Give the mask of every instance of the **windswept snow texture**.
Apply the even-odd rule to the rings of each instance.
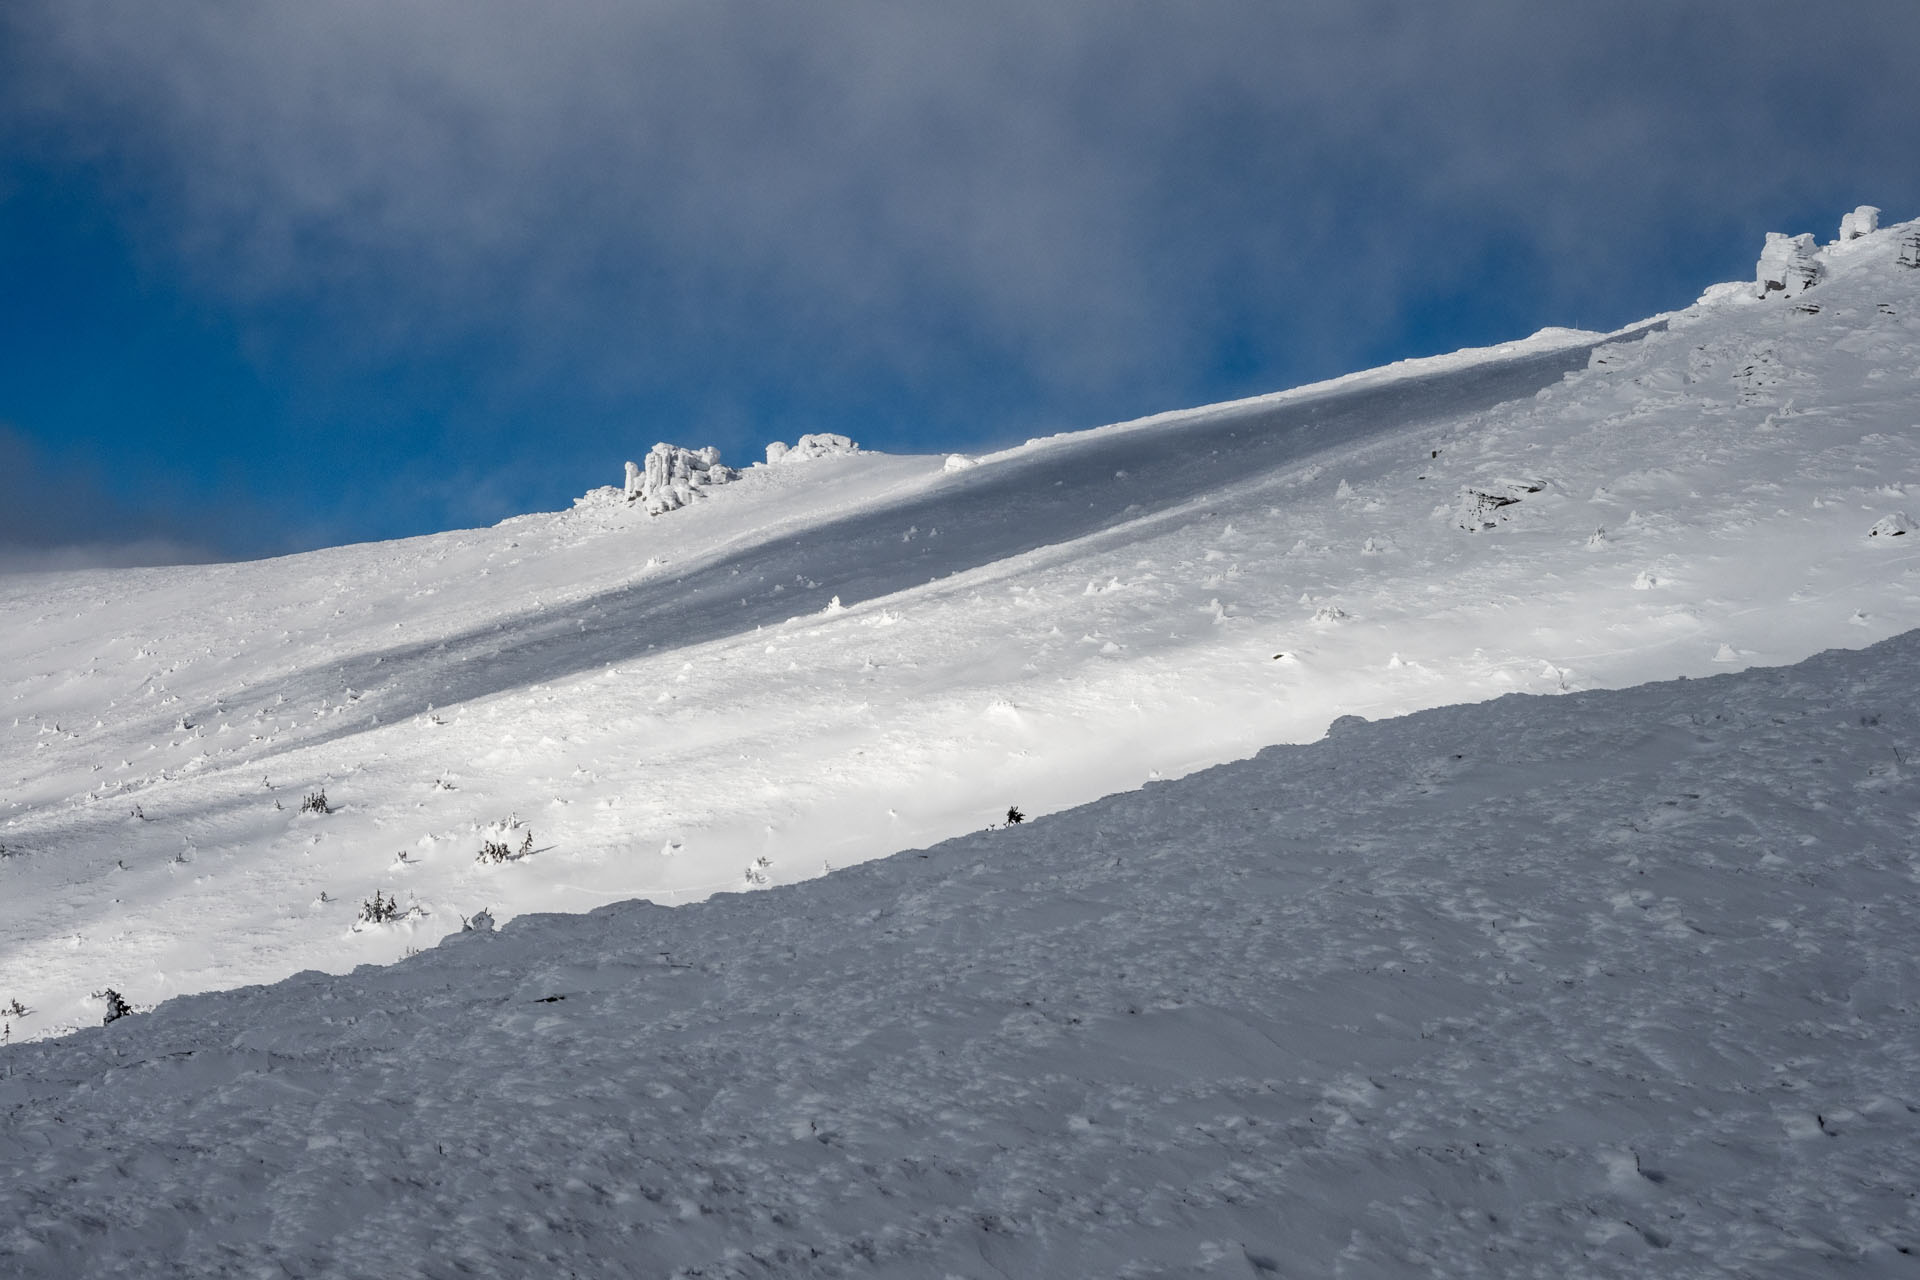
[[[1904,1276],[1920,1246],[1919,878],[1920,634],[1786,668],[1555,699],[1519,696],[1382,723],[1340,722],[1331,738],[797,885],[670,910],[634,903],[461,934],[400,965],[185,999],[68,1039],[0,1049],[0,1271],[10,1276],[1314,1276]]]
[[[1860,647],[1920,624],[1920,539],[1892,532],[1920,502],[1920,272],[1899,264],[1917,230],[1907,222],[1815,251],[1818,283],[1788,299],[1741,284],[1618,336],[1553,330],[1507,346],[1406,363],[1295,391],[1041,440],[970,461],[823,450],[802,465],[759,466],[660,519],[604,488],[568,512],[520,517],[496,527],[246,564],[6,578],[0,590],[0,996],[35,1010],[10,1022],[16,1039],[97,1023],[91,992],[113,986],[139,1007],[182,993],[395,959],[477,912],[580,911],[634,897],[684,904],[720,890],[782,884],[986,826],[1015,804],[1035,816],[1321,733],[1339,715],[1378,716],[1519,691],[1569,691],[1793,661],[1830,646]],[[402,927],[354,931],[355,915],[378,892],[410,914]],[[479,858],[508,829],[513,858]]]

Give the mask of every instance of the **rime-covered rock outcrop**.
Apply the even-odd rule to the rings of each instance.
[[[1817,284],[1825,271],[1814,236],[1810,233],[1793,236],[1770,231],[1756,268],[1755,296],[1765,298],[1777,292],[1786,298],[1792,298]]]
[[[770,443],[766,450],[766,461],[770,465],[859,452],[860,446],[848,436],[834,433],[803,434],[792,447],[778,441]]]
[[[1872,233],[1878,229],[1881,210],[1877,206],[1863,205],[1842,217],[1839,229],[1839,241],[1845,242],[1860,238]]]
[[[718,449],[712,446],[691,450],[662,442],[654,445],[647,455],[643,466],[632,461],[626,463],[625,493],[628,502],[642,502],[650,514],[659,514],[687,505],[705,488],[735,480],[738,472],[720,463]]]

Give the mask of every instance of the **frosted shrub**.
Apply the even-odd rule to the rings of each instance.
[[[327,814],[332,812],[325,792],[323,788],[305,796],[299,809],[301,813],[312,813]]]
[[[102,991],[93,993],[94,998],[103,1000],[106,1006],[102,1025],[107,1025],[134,1012],[123,996],[114,989],[109,987]]]
[[[383,891],[377,889],[375,895],[362,903],[358,913],[358,922],[368,924],[383,924],[402,918],[402,913],[395,898],[383,895]]]
[[[495,823],[483,833],[482,845],[476,858],[477,862],[495,864],[523,859],[535,853],[534,834],[530,828],[523,828],[518,817],[511,817],[503,823]],[[517,847],[508,842],[513,832],[522,832],[523,836]]]

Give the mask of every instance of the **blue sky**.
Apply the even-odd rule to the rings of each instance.
[[[1564,325],[1609,327],[1689,302],[1706,283],[1749,276],[1764,230],[1832,232],[1856,202],[1920,216],[1920,168],[1912,159],[1920,5],[1683,0],[1250,3],[835,3],[425,0],[247,8],[199,0],[137,7],[94,0],[17,0],[0,26],[0,566],[253,555],[465,525],[567,503],[661,438],[754,460],[768,440],[831,429],[891,451],[976,449]]]

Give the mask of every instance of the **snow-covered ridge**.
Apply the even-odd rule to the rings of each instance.
[[[797,885],[668,911],[637,902],[458,933],[403,964],[184,999],[66,1040],[0,1049],[0,1265],[9,1277],[332,1275],[988,1276],[1545,1275],[1897,1276],[1920,1244],[1920,1058],[1912,1021],[1920,892],[1911,837],[1920,794],[1920,634],[1857,653],[1831,652],[1797,667],[1559,698],[1517,697],[1371,724],[1346,720],[1332,737]]]
[[[1790,300],[1720,297],[1611,336],[1557,332],[1267,396],[1038,441],[950,469],[946,459],[828,450],[801,465],[757,465],[659,520],[614,489],[569,511],[518,517],[497,527],[254,563],[0,580],[0,773],[0,995],[34,1007],[19,1036],[96,1022],[107,986],[144,1005],[173,994],[395,958],[479,912],[568,911],[634,897],[681,904],[723,889],[783,883],[988,825],[1013,804],[1037,815],[1319,733],[1339,715],[1377,716],[1519,690],[1561,692],[1796,659],[1918,626],[1915,539],[1893,531],[1920,500],[1920,271],[1904,265],[1919,227],[1905,222],[1819,250],[1820,282]],[[378,893],[411,914],[403,925],[354,932],[358,909]],[[481,860],[511,818],[536,834],[528,857]],[[1461,527],[1473,494],[1499,500],[1477,530]],[[327,811],[299,810],[320,789]]]
[[[687,506],[710,488],[737,480],[742,472],[721,463],[719,450],[712,446],[691,449],[660,441],[650,448],[644,465],[629,460],[625,464],[624,499],[655,516]],[[803,434],[793,447],[777,441],[767,445],[765,465],[772,466],[858,453],[861,447],[847,436],[831,433]],[[596,496],[590,493],[575,505],[591,504]]]

